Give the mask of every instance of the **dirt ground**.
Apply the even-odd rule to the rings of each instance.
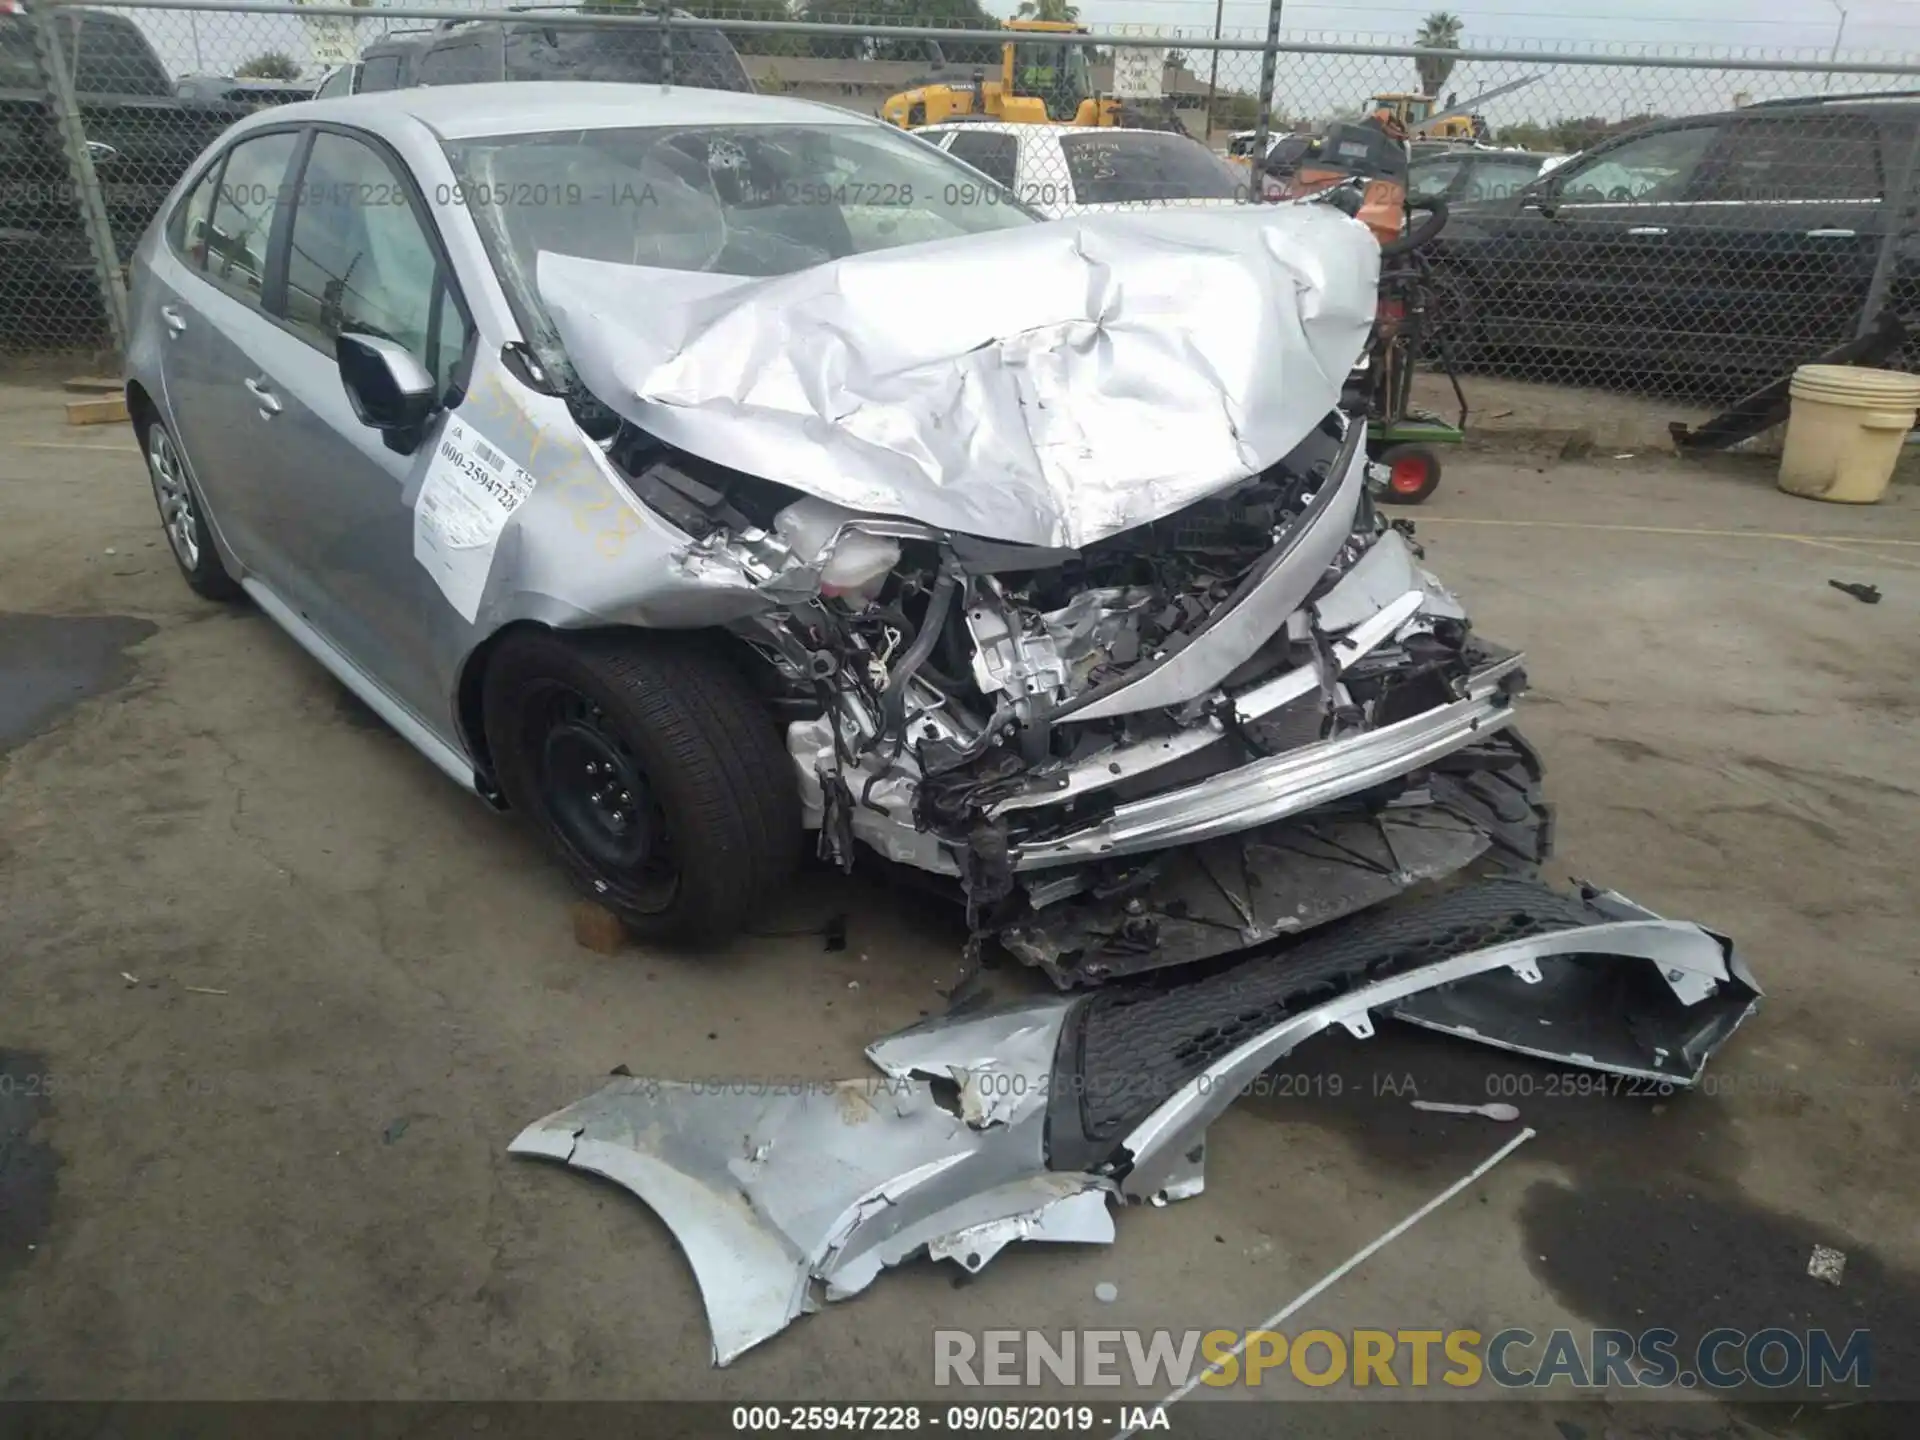
[[[1407,1099],[1514,1099],[1539,1137],[1312,1302],[1289,1326],[1551,1326],[1872,1328],[1877,1394],[1914,1389],[1920,1337],[1920,981],[1913,874],[1920,843],[1920,489],[1864,510],[1781,496],[1758,469],[1696,470],[1667,459],[1546,465],[1468,455],[1415,518],[1431,564],[1464,595],[1484,633],[1530,652],[1526,731],[1544,752],[1559,819],[1559,868],[1736,936],[1768,999],[1713,1066],[1713,1092],[1656,1100],[1550,1094],[1554,1071],[1459,1042],[1384,1029],[1372,1042],[1321,1038],[1294,1058],[1313,1083],[1238,1104],[1210,1134],[1207,1192],[1186,1204],[1123,1213],[1112,1249],[1016,1247],[967,1285],[923,1260],[714,1371],[693,1278],[662,1224],[624,1191],[504,1152],[521,1125],[592,1090],[613,1066],[678,1077],[864,1075],[863,1042],[939,1008],[957,970],[956,918],[866,879],[815,872],[723,956],[597,955],[572,943],[565,885],[513,826],[454,789],[252,609],[199,602],[176,577],[128,434],[62,425],[55,392],[15,385],[0,395],[0,1398],[875,1398],[931,1395],[933,1327],[1254,1326],[1494,1151],[1510,1128],[1410,1110]],[[1472,1435],[1664,1435],[1647,1407],[1599,1394],[1556,1430],[1528,1404],[1473,1407]],[[1835,1412],[1753,1417],[1694,1402],[1687,1434],[1802,1433]],[[1805,1274],[1814,1243],[1847,1252],[1837,1289]],[[813,930],[844,911],[851,944],[829,953]],[[1878,584],[1877,606],[1831,589],[1829,578]]]

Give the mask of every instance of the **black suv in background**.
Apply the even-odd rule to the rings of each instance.
[[[1661,121],[1609,140],[1548,171],[1505,198],[1453,205],[1447,226],[1429,251],[1456,353],[1479,358],[1523,352],[1525,374],[1612,380],[1625,371],[1684,377],[1687,390],[1720,394],[1779,376],[1855,334],[1883,238],[1905,206],[1891,190],[1906,167],[1920,121],[1920,99],[1892,94],[1768,102],[1725,113]],[[1910,304],[1920,272],[1920,240],[1910,232],[1897,240],[1893,301]]]
[[[91,251],[67,160],[43,92],[29,14],[17,9],[0,11],[0,350],[96,344],[105,329]],[[251,104],[176,96],[175,82],[136,22],[119,12],[63,8],[56,17],[88,147],[120,255],[130,255],[152,216],[186,168],[228,125],[254,110]]]
[[[665,81],[698,88],[751,92],[754,86],[731,42],[718,30],[677,29],[668,32],[644,26],[574,27],[545,23],[536,9],[512,12],[512,18],[466,17],[450,19],[425,32],[397,31],[365,48],[359,63],[336,70],[320,86],[319,98],[424,85],[514,81],[567,80],[658,84]],[[694,18],[685,12],[674,11],[674,18]]]

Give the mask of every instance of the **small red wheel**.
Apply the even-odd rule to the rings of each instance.
[[[1387,483],[1379,497],[1384,503],[1403,504],[1418,504],[1428,498],[1437,488],[1441,475],[1441,463],[1434,451],[1426,446],[1409,444],[1391,447],[1379,456],[1378,463],[1387,467],[1389,472]]]

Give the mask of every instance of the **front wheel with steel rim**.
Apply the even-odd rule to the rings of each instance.
[[[768,707],[713,637],[640,631],[571,635],[531,628],[506,636],[486,663],[483,688],[484,733],[499,787],[513,809],[524,815],[579,889],[621,917],[641,937],[697,945],[721,942],[773,900],[797,863],[803,834],[794,771]]]
[[[203,503],[176,444],[163,422],[154,418],[142,429],[140,439],[161,521],[170,548],[187,584],[200,596],[214,600],[229,600],[240,596],[240,587],[224,569],[208,527]]]

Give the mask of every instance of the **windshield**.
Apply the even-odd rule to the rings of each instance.
[[[1242,183],[1203,146],[1182,136],[1156,133],[1119,133],[1094,130],[1061,135],[1060,139],[1077,204],[1092,204],[1238,198]]]
[[[783,275],[852,255],[1032,224],[1038,216],[981,183],[977,174],[918,138],[876,123],[598,129],[473,138],[445,145],[460,186],[445,201],[467,206],[523,314],[545,337],[543,360],[557,362],[534,281],[537,256],[542,250],[620,264],[741,276]]]

